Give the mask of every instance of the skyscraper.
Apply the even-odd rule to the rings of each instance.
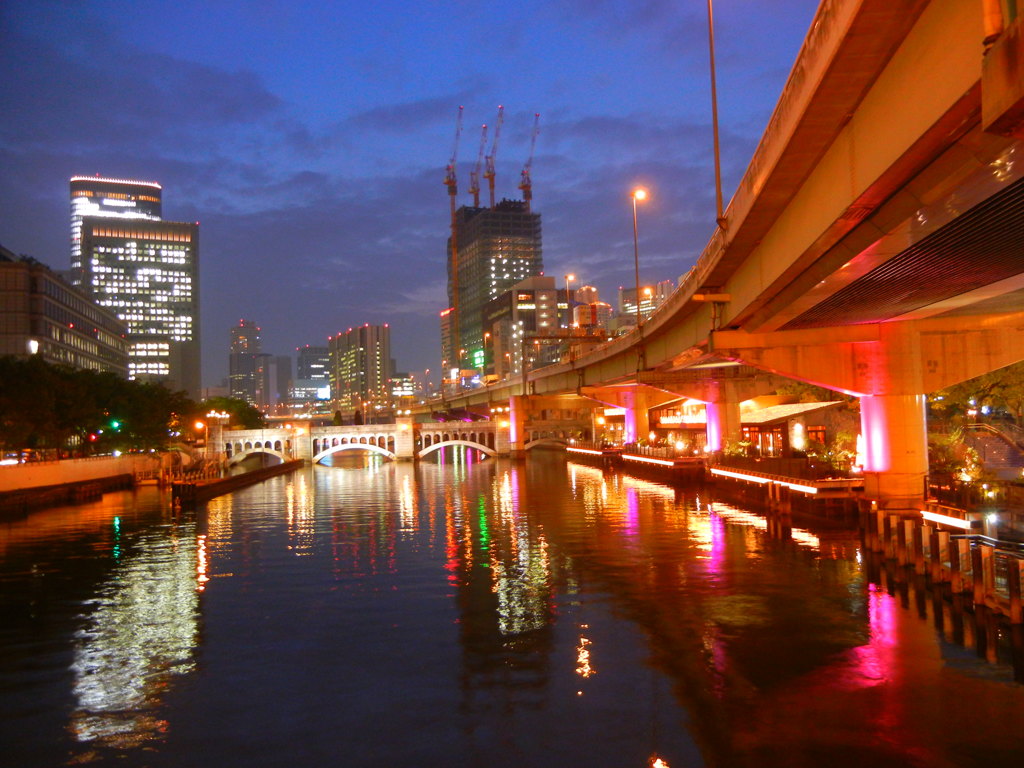
[[[245,400],[254,406],[259,404],[258,391],[260,384],[257,378],[258,357],[262,352],[260,329],[253,321],[241,319],[238,325],[231,328],[230,335],[229,370],[229,397]]]
[[[299,411],[312,412],[330,398],[330,354],[327,346],[316,346],[306,345],[296,349],[296,374],[291,386],[289,399],[292,406]]]
[[[387,324],[380,326],[367,324],[327,338],[331,362],[330,380],[332,396],[336,408],[344,418],[354,418],[369,423],[376,412],[389,408],[391,401],[391,395],[388,383],[392,376],[394,366],[390,356],[390,329]]]
[[[71,217],[71,267],[73,284],[80,285],[81,257],[81,231],[82,219],[86,216],[97,216],[107,218],[160,220],[162,216],[162,186],[155,182],[125,180],[97,177],[75,176],[70,179]]]
[[[199,289],[198,284],[198,224],[161,220],[161,189],[158,183],[79,176],[71,178],[71,250],[72,282],[101,306],[111,309],[128,327],[129,378],[160,382],[198,397],[200,387]]]
[[[459,349],[452,349],[450,354],[459,361],[448,360],[447,368],[478,369],[484,364],[485,353],[483,343],[482,312],[485,305],[525,278],[540,275],[543,269],[540,214],[532,212],[524,201],[503,200],[492,208],[464,207],[457,211],[456,219],[458,252],[457,281],[453,280],[451,261],[451,238],[448,242],[448,290],[449,306],[454,308],[457,334]]]

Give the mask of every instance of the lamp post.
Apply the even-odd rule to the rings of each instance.
[[[716,194],[716,221],[720,229],[725,229],[726,220],[724,216],[720,164],[720,152],[715,63],[714,29],[713,18],[713,0],[707,0],[710,71],[710,85],[712,104],[713,145]]]
[[[572,301],[570,297],[570,282],[575,280],[575,274],[565,274],[567,310],[567,318],[566,327],[568,328],[572,327]]]
[[[638,247],[637,203],[637,202],[646,200],[647,196],[646,190],[642,188],[636,188],[631,195],[632,199],[633,217],[634,251],[635,281],[636,293],[635,297],[637,328],[639,332],[642,325],[640,307],[640,289],[639,270]]]

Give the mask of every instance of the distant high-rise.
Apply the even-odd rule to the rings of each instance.
[[[457,360],[446,360],[446,368],[478,369],[484,364],[485,352],[483,343],[482,312],[485,305],[525,278],[540,275],[543,269],[540,213],[531,212],[525,201],[503,200],[492,208],[464,207],[457,211],[456,220],[458,252],[457,280],[458,292],[456,297],[451,262],[451,240],[448,241],[448,290],[449,306],[456,309],[452,337],[458,339],[459,349],[451,349],[451,355]]]
[[[669,297],[676,287],[674,282],[666,279],[655,284],[640,287],[640,313],[641,319],[645,320]],[[619,286],[619,306],[618,310],[622,319],[635,318],[637,310],[637,287],[625,287]]]
[[[391,395],[389,384],[394,368],[390,355],[390,328],[387,324],[380,326],[367,324],[328,338],[331,364],[330,381],[332,396],[336,409],[346,418],[360,418],[369,424],[375,412],[391,407]]]
[[[257,375],[258,357],[262,352],[260,329],[253,321],[241,319],[238,325],[231,328],[230,335],[229,370],[229,397],[245,400],[254,406],[259,404],[260,382]]]
[[[328,347],[306,345],[296,349],[296,373],[291,385],[289,401],[293,407],[307,410],[316,407],[330,397],[330,355]]]
[[[487,304],[482,312],[482,322],[486,335],[486,357],[477,370],[485,376],[496,376],[499,380],[521,374],[524,349],[524,341],[540,336],[559,333],[559,305],[566,300],[566,290],[556,288],[554,276],[536,276],[520,281]],[[533,354],[532,348],[528,354]]]

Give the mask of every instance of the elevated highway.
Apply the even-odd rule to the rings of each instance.
[[[632,435],[644,435],[647,408],[681,394],[708,402],[709,442],[716,448],[739,431],[738,404],[747,392],[765,386],[762,376],[727,375],[736,366],[813,383],[860,397],[868,490],[882,509],[919,509],[927,471],[926,394],[1024,359],[1024,36],[1021,19],[1003,19],[1000,2],[956,0],[826,0],[821,5],[765,133],[719,227],[670,299],[640,328],[572,362],[532,371],[525,377],[458,396],[455,406],[508,400],[514,428],[532,401],[586,397],[626,407]]]

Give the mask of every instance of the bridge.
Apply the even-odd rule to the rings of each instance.
[[[281,460],[304,459],[316,464],[333,455],[356,451],[375,454],[391,460],[407,460],[424,458],[446,447],[462,446],[480,451],[487,456],[507,456],[512,452],[508,419],[502,418],[485,421],[461,422],[417,422],[414,418],[405,417],[392,424],[334,426],[296,426],[249,430],[228,430],[219,425],[210,425],[209,452],[223,455],[229,467],[254,456],[271,456]],[[574,436],[589,440],[590,434],[586,429],[574,432],[564,423],[558,428],[543,423],[532,429],[523,450],[552,445],[564,446]]]
[[[927,394],[1024,359],[1024,48],[1024,19],[1003,16],[1001,3],[956,0],[824,0],[753,159],[710,241],[669,300],[638,329],[576,359],[448,399],[450,405],[466,408],[508,402],[512,451],[525,449],[525,422],[535,410],[575,402],[598,402],[626,409],[626,441],[647,434],[649,409],[684,395],[706,403],[708,444],[715,451],[739,435],[739,401],[770,388],[773,375],[808,382],[859,397],[867,495],[882,510],[909,515],[922,508],[928,466],[925,409]]]

